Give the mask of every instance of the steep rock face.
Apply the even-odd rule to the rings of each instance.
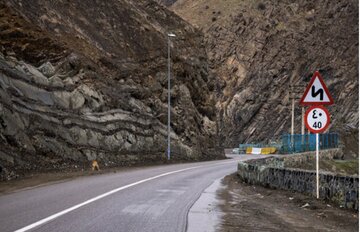
[[[205,43],[212,70],[217,74],[217,107],[219,114],[219,128],[223,143],[228,146],[235,146],[240,143],[277,139],[281,134],[289,132],[291,120],[291,101],[289,97],[289,86],[293,84],[300,87],[295,88],[296,95],[300,98],[305,86],[309,81],[314,71],[319,70],[326,82],[335,101],[335,105],[329,107],[332,117],[332,127],[328,130],[339,132],[347,152],[358,155],[358,73],[358,1],[332,1],[328,0],[308,1],[304,0],[300,1],[283,0],[279,1],[251,1],[179,0],[171,7],[175,12],[205,32]],[[301,109],[297,100],[296,105],[295,131],[300,134],[301,120]]]
[[[161,4],[168,7],[174,4],[177,0],[154,0],[157,2],[160,4]]]
[[[216,130],[214,100],[210,97],[211,78],[208,74],[205,50],[201,46],[200,34],[177,16],[156,3],[148,1],[82,1],[14,1],[1,2],[0,13],[0,137],[0,165],[3,169],[2,178],[10,178],[23,170],[57,169],[71,166],[82,167],[90,160],[97,159],[104,165],[111,166],[165,159],[167,128],[167,41],[166,35],[170,30],[178,35],[172,43],[173,68],[171,121],[172,159],[207,159],[223,157],[216,150]]]

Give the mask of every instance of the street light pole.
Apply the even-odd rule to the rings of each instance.
[[[170,159],[171,150],[170,141],[170,123],[171,117],[170,119],[171,99],[171,92],[170,94],[171,88],[171,68],[170,49],[170,37],[176,37],[176,35],[171,33],[169,33],[168,35],[167,33],[168,41],[168,129],[167,148],[167,157],[169,161]]]

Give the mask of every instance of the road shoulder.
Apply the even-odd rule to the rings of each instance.
[[[238,231],[358,231],[358,213],[354,211],[350,210],[341,209],[323,201],[317,200],[314,197],[288,191],[269,189],[260,186],[250,185],[241,182],[235,174],[233,174],[225,177],[222,181],[224,187],[217,192],[218,196],[222,203],[219,206],[224,214],[221,221],[221,231],[227,232]]]

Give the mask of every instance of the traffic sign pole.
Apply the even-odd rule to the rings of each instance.
[[[318,199],[319,197],[319,133],[316,133],[316,193]]]
[[[330,123],[330,116],[328,111],[325,107],[321,106],[311,106],[307,111],[304,118],[306,126],[311,132],[315,133],[316,137],[316,197],[319,198],[319,133],[320,133],[326,130]]]

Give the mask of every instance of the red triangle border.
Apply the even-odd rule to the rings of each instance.
[[[307,87],[301,99],[300,100],[299,104],[302,105],[330,105],[334,104],[334,101],[326,85],[323,80],[322,76],[320,75],[319,71],[315,71],[310,82]],[[307,94],[310,90],[310,89],[316,78],[317,77],[318,77],[320,82],[324,88],[325,92],[328,96],[330,101],[328,102],[304,102],[304,100]]]

